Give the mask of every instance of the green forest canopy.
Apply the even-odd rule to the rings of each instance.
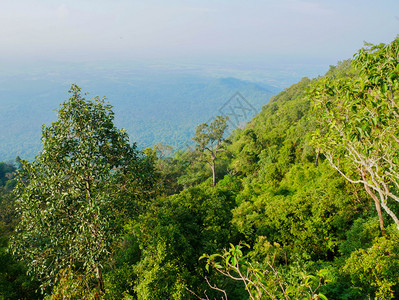
[[[398,38],[389,45],[367,46],[358,52],[354,59],[341,62],[331,67],[325,76],[312,80],[305,78],[277,95],[242,129],[238,129],[224,141],[224,150],[216,161],[214,187],[211,170],[204,165],[196,151],[178,151],[172,158],[160,155],[166,147],[161,145],[141,152],[128,145],[124,134],[113,127],[111,108],[101,102],[82,100],[81,105],[99,117],[88,118],[66,102],[60,112],[77,116],[69,119],[60,114],[58,121],[43,131],[44,151],[34,162],[25,164],[17,175],[17,197],[5,187],[15,185],[14,170],[11,165],[3,166],[9,175],[1,175],[0,206],[1,241],[0,256],[0,297],[7,299],[170,299],[344,299],[396,299],[399,294],[399,234],[394,218],[399,212],[399,207],[393,196],[397,195],[396,175],[397,161],[396,141],[398,92]],[[73,248],[70,239],[86,241],[77,234],[85,231],[87,226],[106,239],[89,242],[90,247]],[[69,229],[70,224],[63,219],[66,215],[56,211],[61,208],[79,210],[82,228]],[[103,226],[116,226],[110,235],[102,235],[91,222],[97,222]],[[91,137],[91,143],[80,142],[75,133]],[[55,268],[49,273],[39,271],[48,263]],[[87,182],[93,182],[96,188],[88,195]],[[38,240],[35,231],[48,225]],[[93,263],[101,267],[101,281]],[[15,257],[7,251],[7,247],[13,251],[20,249]],[[107,202],[116,192],[115,204]],[[41,216],[54,219],[46,223]],[[44,294],[35,292],[41,285]]]

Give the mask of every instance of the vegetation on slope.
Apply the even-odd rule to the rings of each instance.
[[[0,283],[5,291],[14,290],[14,294],[0,293],[6,299],[46,297],[52,299],[221,299],[396,299],[399,294],[399,235],[394,219],[383,209],[380,219],[375,200],[363,182],[350,181],[338,172],[328,157],[332,148],[341,160],[339,171],[347,176],[362,176],[358,166],[345,155],[345,144],[333,133],[325,134],[337,124],[335,111],[342,113],[341,104],[360,95],[365,97],[353,104],[357,119],[349,115],[345,124],[356,124],[358,118],[364,126],[372,109],[361,111],[372,100],[381,118],[349,141],[372,143],[371,134],[384,127],[395,137],[396,121],[388,107],[397,107],[397,60],[381,55],[385,45],[363,49],[358,56],[366,51],[370,64],[367,68],[380,72],[381,81],[370,79],[367,72],[355,68],[351,59],[332,66],[326,76],[311,80],[306,78],[275,96],[244,129],[238,129],[222,143],[224,151],[219,152],[214,175],[198,151],[178,151],[173,157],[163,156],[169,147],[160,144],[139,154],[146,163],[146,171],[156,168],[154,172],[139,173],[143,168],[137,169],[134,174],[143,176],[125,178],[121,190],[126,186],[134,187],[146,176],[157,181],[155,185],[145,185],[145,190],[132,188],[130,193],[121,193],[117,200],[125,205],[138,204],[128,219],[123,216],[123,208],[118,205],[113,214],[123,226],[114,235],[107,254],[100,258],[104,283],[103,289],[89,272],[82,272],[82,265],[69,263],[66,268],[57,269],[56,273],[44,295],[35,294],[30,287],[43,283],[36,272],[31,273],[32,282],[24,273],[24,268],[33,262],[24,258],[19,262],[9,258],[3,265]],[[11,255],[4,250],[10,235],[19,238],[12,230],[20,216],[14,215],[15,197],[3,188],[1,196],[2,240],[1,256]],[[341,92],[325,96],[326,81],[337,89],[341,88],[340,82],[357,83],[350,86],[348,94]],[[314,102],[327,100],[332,109],[324,112]],[[395,180],[382,182],[396,196]],[[398,212],[398,205],[391,199],[388,203],[392,214]],[[361,81],[365,82],[364,91],[349,91]],[[9,271],[16,264],[20,267],[11,279]],[[390,46],[395,56],[399,40],[395,40]],[[391,159],[392,166],[383,170],[396,171],[396,161]],[[118,185],[119,176],[114,178],[111,171],[112,183]],[[393,82],[384,89],[384,80]],[[392,117],[384,122],[383,115]],[[58,245],[48,244],[50,250]],[[138,205],[145,198],[145,206]]]

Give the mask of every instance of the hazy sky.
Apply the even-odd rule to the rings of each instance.
[[[143,59],[177,60],[182,59],[187,61],[227,59],[236,60],[273,60],[286,59],[302,61],[311,60],[324,61],[334,63],[338,60],[350,57],[367,41],[376,43],[391,42],[399,32],[399,0],[380,1],[372,0],[278,0],[219,0],[140,0],[60,0],[0,0],[0,62],[47,60],[64,61]]]

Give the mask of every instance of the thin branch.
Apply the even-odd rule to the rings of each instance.
[[[388,214],[394,221],[397,226],[398,231],[399,229],[399,221],[395,214],[390,210],[386,204],[386,202],[384,198],[383,200],[383,196],[380,192],[381,205]]]
[[[289,300],[289,299],[284,288],[282,284],[279,276],[278,273],[273,267],[270,263],[267,263],[274,273],[276,277],[280,287],[284,295],[285,299]]]
[[[210,288],[211,288],[218,291],[223,293],[226,300],[228,299],[225,290],[223,290],[217,287],[216,285],[212,286],[209,281],[207,277],[205,277],[205,279]],[[223,300],[223,296],[222,299]]]
[[[238,267],[238,259],[237,261],[237,267],[235,267],[236,271],[239,275],[240,277],[244,279],[243,282],[244,280],[245,287],[249,294],[251,298],[251,299],[255,300],[255,299],[252,294],[250,290],[249,289],[247,282],[247,281],[251,283],[253,284],[251,285],[254,285],[252,281],[248,278],[244,278],[241,272]]]
[[[185,289],[195,296],[197,299],[204,300],[208,300],[210,299],[206,296],[208,298],[203,298],[198,295],[187,287],[185,287]]]

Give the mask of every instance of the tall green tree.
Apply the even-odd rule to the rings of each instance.
[[[64,278],[58,278],[64,274],[69,278],[77,278],[86,285],[89,293],[100,295],[104,290],[102,271],[104,262],[114,250],[127,217],[133,216],[140,205],[140,201],[150,199],[156,177],[153,171],[152,160],[147,158],[129,144],[128,135],[122,130],[117,129],[113,123],[114,115],[109,104],[97,97],[92,100],[87,100],[81,96],[80,88],[74,84],[70,90],[71,98],[64,102],[58,112],[58,120],[47,127],[43,127],[42,143],[44,148],[32,163],[24,162],[22,170],[18,173],[17,196],[17,206],[21,219],[11,246],[13,251],[26,262],[31,272],[37,275],[42,282],[42,288],[54,285],[56,278],[60,282],[69,282]]]
[[[203,123],[197,126],[195,135],[193,139],[196,143],[196,149],[200,156],[200,160],[205,163],[209,165],[212,171],[213,185],[214,187],[216,183],[216,164],[215,162],[219,152],[224,151],[222,147],[223,137],[225,131],[228,125],[227,124],[228,117],[217,116],[214,121],[209,124]]]
[[[313,102],[315,115],[319,123],[319,128],[314,137],[314,145],[321,150],[332,166],[348,180],[353,183],[360,183],[375,202],[375,206],[379,216],[381,230],[384,235],[385,229],[381,206],[399,228],[399,220],[394,208],[395,202],[399,202],[399,100],[398,96],[399,84],[399,37],[391,43],[387,45],[381,44],[377,46],[367,45],[356,54],[353,64],[358,69],[359,75],[358,79],[346,78],[339,79],[326,77],[312,88],[309,95]]]

